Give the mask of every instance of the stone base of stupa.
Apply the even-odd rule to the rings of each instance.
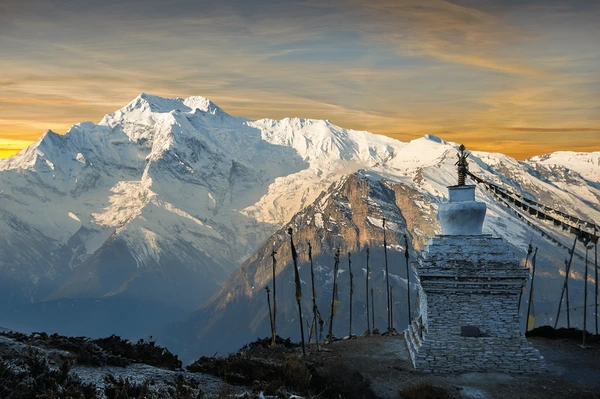
[[[489,235],[442,235],[431,239],[423,256],[412,268],[420,281],[419,292],[419,315],[405,332],[405,339],[414,367],[420,370],[434,372],[476,372],[487,371],[525,373],[541,372],[544,368],[544,359],[522,333],[519,326],[518,305],[519,294],[527,279],[528,269],[521,267],[501,238],[495,238]]]

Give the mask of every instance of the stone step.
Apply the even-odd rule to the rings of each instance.
[[[515,261],[515,255],[506,248],[466,248],[459,250],[456,248],[451,248],[445,247],[443,248],[439,248],[431,249],[422,253],[421,257],[423,260],[446,259],[464,259],[488,261],[492,262],[497,261],[508,262]]]
[[[518,294],[521,290],[521,288],[515,287],[492,287],[488,288],[476,287],[462,287],[460,290],[460,294],[464,295],[467,294],[475,294],[498,295],[509,295]],[[427,288],[427,294],[441,294],[456,293],[456,287],[452,287],[448,288],[441,286],[433,286]]]
[[[410,328],[409,329],[411,334],[411,338],[415,341],[416,345],[416,347],[420,347],[421,346],[423,342],[419,335],[418,330],[419,332],[419,327],[417,322],[413,321]]]
[[[476,274],[473,273],[469,274],[464,273],[462,274],[455,270],[449,270],[441,274],[439,270],[428,271],[430,270],[424,268],[418,270],[419,276],[421,278],[438,278],[451,279],[474,278],[488,281],[497,280],[525,280],[526,275],[512,273],[503,275],[497,274],[492,274],[489,272],[506,272],[506,270],[501,269],[485,270],[480,273]]]
[[[478,251],[472,251],[468,250],[462,251],[457,251],[450,249],[449,250],[425,252],[423,252],[421,260],[430,262],[440,260],[461,260],[473,262],[498,262],[507,263],[518,262],[512,253],[504,251],[486,251],[485,249],[481,249]]]
[[[444,285],[457,287],[476,286],[486,286],[489,288],[493,286],[497,286],[510,287],[508,286],[523,287],[523,281],[510,282],[506,281],[486,281],[488,280],[480,281],[468,281],[446,280],[433,280],[421,278],[421,287],[429,286]]]
[[[449,245],[469,243],[469,245],[477,245],[483,242],[491,243],[492,246],[496,243],[503,243],[503,239],[500,237],[495,237],[486,233],[481,235],[437,235],[433,237],[428,240],[428,245],[435,243],[443,242],[449,244]]]

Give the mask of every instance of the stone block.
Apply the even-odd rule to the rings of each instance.
[[[422,258],[412,266],[419,280],[420,317],[410,325],[405,335],[410,356],[416,368],[435,372],[458,371],[486,371],[539,372],[544,368],[543,359],[521,333],[518,323],[517,304],[519,293],[527,278],[528,270],[520,267],[501,239],[485,235],[475,236],[437,236],[431,240]],[[424,335],[417,340],[409,337],[419,337],[421,329]],[[465,326],[469,327],[465,335]]]

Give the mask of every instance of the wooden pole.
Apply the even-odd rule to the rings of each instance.
[[[597,245],[598,241],[597,230],[596,226],[594,226],[594,233],[595,241],[594,245],[595,249],[595,258],[594,262],[595,268],[595,334],[598,335],[598,293],[599,295],[598,288],[598,256]]]
[[[334,316],[336,312],[337,292],[337,278],[339,263],[339,254],[340,250],[338,248],[334,256],[333,280],[332,300],[331,305],[331,312],[329,328],[329,339],[333,339],[333,322]]]
[[[570,299],[569,292],[569,287],[568,282],[570,271],[570,266],[572,265],[569,265],[569,272],[567,272],[566,277],[566,282],[567,284],[565,289],[566,295],[566,303],[567,323],[567,327],[570,328],[570,306],[569,297]]]
[[[277,312],[276,289],[276,270],[277,264],[275,256],[277,253],[274,249],[271,254],[272,258],[272,271],[273,277],[272,275],[273,289],[273,336],[271,344],[272,346],[276,346],[276,335],[277,337],[276,328],[276,316]]]
[[[528,265],[529,256],[530,256],[533,250],[532,244],[532,240],[531,239],[528,248],[525,264],[525,267],[529,266]],[[519,295],[518,306],[518,310],[519,320],[520,318],[520,310],[522,299],[523,292],[525,288],[524,286]],[[527,320],[525,329],[527,330]]]
[[[312,247],[310,242],[308,242],[308,249],[309,247],[308,253],[310,262],[311,274],[312,291],[313,309],[313,322],[317,347],[319,350],[319,338],[317,329],[318,317],[318,310],[316,302],[317,298],[316,289],[315,291],[314,271],[312,255]],[[312,336],[312,330],[311,333]]]
[[[270,297],[270,290],[268,286],[265,286],[265,289],[267,293],[267,298],[269,313],[270,320],[270,324],[272,336],[272,344],[270,345],[273,345],[273,341],[274,343],[276,339],[275,336],[273,320],[273,315],[271,310]]]
[[[587,304],[588,282],[587,283],[588,275],[588,250],[591,249],[591,245],[589,248],[588,245],[589,241],[585,240],[584,243],[586,252],[585,257],[585,262],[584,285],[584,295],[583,318],[583,324],[582,343],[582,347],[585,347],[586,336],[587,324]]]
[[[407,296],[408,318],[408,324],[410,327],[411,321],[411,303],[410,298],[411,294],[410,289],[410,281],[409,262],[409,258],[408,243],[407,236],[405,233],[404,237],[405,243],[405,259],[406,265],[407,287]]]
[[[570,257],[569,261],[565,261],[566,269],[566,273],[565,280],[561,294],[559,302],[557,314],[554,327],[556,330],[558,323],[561,311],[562,301],[566,290],[567,295],[566,297],[567,307],[567,324],[570,329],[570,316],[569,307],[568,284],[568,280],[571,266],[578,237],[576,236],[571,250],[569,251]]]
[[[387,318],[388,324],[387,328],[391,330],[391,326],[390,303],[390,293],[389,274],[387,254],[387,248],[386,235],[385,222],[386,220],[384,216],[383,221],[384,244],[384,256],[385,260],[386,278],[387,300]]]
[[[536,260],[537,252],[538,248],[536,247],[533,255],[532,262],[532,275],[529,294],[529,299],[527,313],[526,324],[525,329],[526,333],[528,331],[529,323],[530,312],[532,305],[533,298],[534,282],[535,274]],[[532,328],[534,327],[533,325]]]
[[[301,338],[302,349],[303,357],[305,357],[305,344],[303,326],[303,319],[301,305],[301,299],[302,295],[301,288],[301,284],[297,262],[297,255],[293,241],[293,229],[288,227],[288,233],[290,236],[290,241],[292,256],[294,267],[295,282],[296,290],[296,294],[295,294],[298,307]]]
[[[370,319],[369,310],[369,278],[370,274],[369,259],[369,255],[370,251],[368,247],[366,249],[366,306],[367,330],[368,334],[371,335]]]
[[[374,291],[372,287],[370,291],[371,295],[371,308],[372,326],[373,330],[375,330],[375,321],[374,302]]]
[[[315,322],[314,317],[313,319],[310,323],[309,320],[307,320],[305,321],[307,326],[308,331],[309,330],[308,342],[310,345],[313,341],[312,337],[313,331],[315,331]],[[315,332],[315,336],[316,336],[316,332]]]
[[[393,286],[390,285],[390,326],[390,332],[393,331],[394,327],[393,326]]]
[[[303,328],[302,317],[301,302],[299,301],[297,301],[298,309],[299,313],[299,317],[301,336],[301,340],[303,357],[305,357],[306,356],[305,349],[304,335]]]
[[[351,265],[351,254],[349,251],[348,253],[349,276],[350,282],[350,295],[349,310],[350,308],[349,315],[349,338],[353,337],[352,336],[352,323],[353,301],[353,277]]]

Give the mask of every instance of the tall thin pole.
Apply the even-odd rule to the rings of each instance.
[[[391,329],[391,325],[390,304],[390,295],[389,274],[387,254],[387,248],[386,235],[385,222],[386,220],[384,216],[383,218],[383,222],[384,244],[384,256],[385,260],[386,278],[387,300],[387,313],[388,329]]]
[[[405,246],[405,257],[406,265],[407,287],[407,296],[408,318],[408,324],[410,327],[411,321],[411,306],[410,297],[411,293],[410,290],[410,283],[409,262],[409,258],[408,243],[407,236],[408,235],[404,234]]]
[[[374,291],[372,287],[370,291],[371,295],[371,308],[372,326],[373,330],[375,330],[375,321],[374,302]]]
[[[351,339],[352,335],[352,322],[353,300],[353,277],[351,265],[352,264],[351,259],[351,254],[349,251],[348,253],[349,276],[350,282],[350,298],[349,307],[350,311],[349,318],[349,336]]]
[[[532,305],[533,298],[534,284],[535,273],[536,261],[537,252],[538,248],[536,247],[533,255],[532,262],[532,273],[530,289],[529,294],[529,299],[527,313],[526,324],[525,331],[527,332],[529,329],[529,322],[530,312]],[[533,323],[532,328],[533,329],[535,323]]]
[[[588,275],[588,250],[591,249],[591,245],[589,248],[588,245],[589,241],[585,240],[584,243],[586,252],[585,259],[585,263],[584,286],[584,295],[583,318],[583,323],[582,346],[585,347],[586,334],[587,324],[587,303],[588,281],[587,283]]]
[[[393,286],[390,285],[390,325],[390,331],[393,331]]]
[[[594,235],[595,243],[594,241],[595,251],[595,258],[594,262],[595,268],[595,334],[598,335],[598,255],[597,246],[598,240],[597,229],[595,225],[594,226]]]
[[[371,334],[370,320],[369,309],[369,278],[370,274],[369,259],[369,255],[370,251],[368,247],[366,249],[366,307],[367,331],[370,336]]]
[[[340,250],[338,248],[334,256],[333,282],[332,300],[331,305],[331,312],[329,328],[329,339],[333,339],[333,320],[336,312],[337,304],[337,293],[338,289],[337,284],[337,278],[339,263],[339,254]]]
[[[288,227],[288,233],[290,236],[290,242],[293,262],[294,264],[294,269],[296,292],[296,299],[298,307],[301,337],[302,349],[303,356],[305,356],[305,346],[303,326],[303,321],[301,305],[301,299],[302,295],[301,288],[301,284],[297,262],[297,255],[293,241],[293,229]]]
[[[313,309],[313,323],[314,327],[317,346],[317,349],[319,349],[319,339],[317,326],[318,320],[318,310],[316,302],[317,298],[316,289],[315,291],[314,271],[312,255],[312,247],[310,242],[308,242],[308,254],[310,262],[311,274],[312,291]]]
[[[277,253],[274,249],[271,254],[272,258],[272,270],[273,278],[272,276],[273,288],[273,333],[271,345],[273,346],[276,345],[276,339],[277,335],[276,330],[276,316],[277,312],[276,289],[276,270],[277,264],[275,256]]]
[[[566,274],[566,283],[567,283],[565,288],[566,296],[566,303],[567,323],[567,328],[570,328],[570,306],[569,297],[570,299],[569,292],[569,287],[568,282],[570,271],[570,266],[572,265],[569,265],[569,270]]]
[[[570,329],[570,316],[569,305],[568,284],[568,280],[571,266],[578,237],[576,236],[574,240],[573,246],[571,250],[569,251],[570,257],[569,261],[565,261],[566,271],[565,280],[561,294],[559,302],[557,314],[554,327],[556,330],[558,323],[559,319],[562,305],[562,301],[566,290],[567,320],[567,325]]]
[[[271,310],[270,297],[270,290],[268,286],[269,285],[265,286],[265,289],[267,293],[267,298],[269,313],[270,320],[270,324],[272,336],[272,342],[276,341],[275,340],[275,337],[273,319],[273,315]]]
[[[528,265],[529,256],[530,256],[533,250],[532,243],[532,239],[531,239],[529,244],[526,258],[525,263],[525,267],[529,266]],[[524,286],[519,295],[518,306],[518,310],[519,320],[520,318],[520,310],[522,299],[523,291],[525,290],[525,286]],[[525,327],[527,330],[527,320],[526,323],[526,327]]]

